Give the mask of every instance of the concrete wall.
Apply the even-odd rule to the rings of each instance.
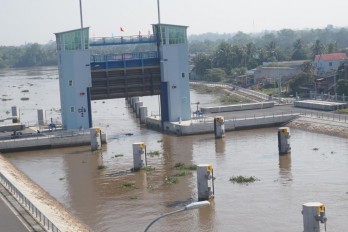
[[[261,117],[241,119],[235,119],[225,120],[225,130],[227,131],[238,130],[248,128],[255,128],[271,126],[278,125],[282,124],[294,119],[300,115],[288,114],[283,115],[267,116]],[[214,127],[213,118],[206,118],[201,122],[194,122],[188,121],[181,123],[177,123],[164,122],[164,132],[169,134],[184,135],[188,135],[208,133],[214,133]],[[147,125],[154,129],[160,127],[160,125],[154,118],[147,120]]]
[[[248,110],[257,109],[270,108],[274,107],[274,102],[262,102],[260,103],[252,103],[244,104],[228,105],[222,106],[206,107],[202,107],[201,110],[204,114],[209,113],[231,112],[234,111]]]
[[[345,103],[330,102],[322,101],[317,101],[309,100],[307,101],[295,101],[294,104],[295,107],[313,109],[327,111],[333,111],[338,109],[342,109],[347,107],[347,104]]]
[[[282,81],[286,80],[302,72],[302,69],[299,67],[259,67],[255,70],[254,77],[254,83],[258,83],[258,80],[265,79],[269,79],[269,81],[278,81],[281,76],[282,80]]]

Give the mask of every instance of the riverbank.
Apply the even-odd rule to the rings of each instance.
[[[302,116],[288,123],[287,126],[291,128],[295,128],[312,132],[324,134],[341,137],[346,138],[348,138],[348,122],[344,121],[334,121],[326,119],[319,117],[314,117]]]

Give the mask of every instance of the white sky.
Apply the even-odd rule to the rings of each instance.
[[[297,29],[312,28],[324,28],[330,24],[339,27],[348,27],[348,0],[332,0],[328,1],[312,0],[219,0],[160,0],[161,12],[161,23],[184,25],[189,26],[188,34],[200,34],[208,32],[231,33],[239,31],[247,32],[258,32],[266,30],[277,30],[285,28]],[[80,28],[79,0],[0,0],[0,45],[20,45],[26,43],[46,43],[50,40],[56,40],[53,33]],[[89,36],[104,36],[121,35],[120,27],[124,28],[123,35],[136,35],[140,32],[146,35],[151,28],[151,24],[158,22],[157,15],[157,0],[82,0],[84,25],[91,27]]]

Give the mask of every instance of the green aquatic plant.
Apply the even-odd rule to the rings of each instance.
[[[248,177],[244,176],[231,176],[229,180],[233,183],[241,184],[245,184],[254,183],[256,181],[260,181],[259,179],[253,176]]]

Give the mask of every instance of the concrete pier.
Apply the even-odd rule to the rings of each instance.
[[[44,110],[42,109],[38,109],[37,112],[38,121],[38,125],[41,126],[45,125],[46,118],[45,117]]]
[[[139,112],[140,122],[141,124],[145,124],[146,123],[147,111],[147,107],[142,106],[139,108]]]
[[[11,107],[12,117],[13,118],[12,121],[14,123],[19,123],[20,121],[20,117],[19,108],[17,106],[13,106]]]
[[[136,102],[135,105],[135,109],[136,117],[139,118],[140,116],[140,107],[144,106],[143,105],[143,102]]]

